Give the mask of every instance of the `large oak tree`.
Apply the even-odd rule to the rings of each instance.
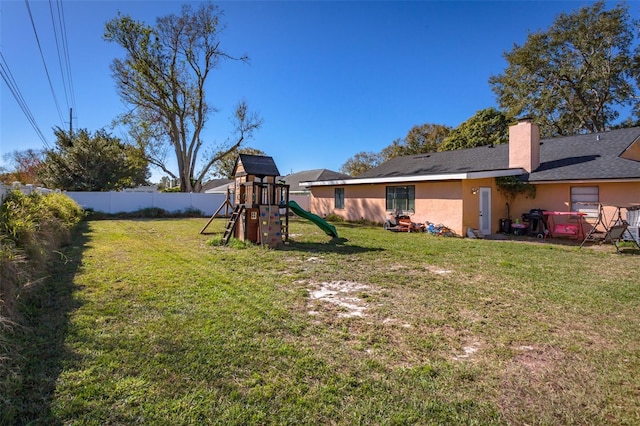
[[[522,46],[515,45],[511,51],[503,54],[509,64],[503,74],[490,77],[489,81],[501,107],[509,117],[530,116],[540,124],[542,136],[547,137],[604,131],[610,128],[620,116],[620,111],[637,104],[637,90],[634,79],[638,76],[638,67],[634,65],[633,45],[637,24],[630,16],[626,6],[618,5],[608,10],[603,0],[569,14],[560,14],[548,31],[532,32]]]
[[[445,139],[450,134],[451,128],[445,125],[425,123],[421,125],[415,125],[410,129],[405,137],[396,139],[379,153],[371,152],[359,152],[345,162],[340,169],[341,172],[352,176],[356,176],[368,170],[377,166],[383,162],[399,156],[405,156],[432,152],[436,152],[439,146]]]
[[[421,125],[416,125],[412,127],[404,138],[396,140],[382,150],[381,155],[385,161],[400,156],[413,155],[438,151],[438,147],[445,139],[449,135],[451,128],[445,125],[425,123]]]
[[[355,177],[377,166],[381,163],[381,156],[379,153],[362,151],[357,153],[346,161],[340,168],[340,172]]]
[[[236,108],[234,117],[235,133],[230,139],[221,144],[207,143],[201,137],[209,114],[215,109],[206,101],[205,90],[207,79],[223,60],[248,61],[246,56],[234,57],[221,48],[220,36],[223,26],[220,21],[222,12],[212,3],[204,3],[194,10],[188,5],[183,6],[180,14],[158,18],[154,27],[121,15],[106,24],[105,40],[119,44],[126,52],[125,58],[113,60],[112,69],[118,91],[123,101],[134,108],[124,119],[131,125],[133,139],[144,148],[149,161],[174,178],[179,178],[182,192],[199,192],[203,181],[217,160],[237,148],[259,128],[262,122],[260,118],[250,112],[245,102],[241,101]],[[167,159],[167,150],[173,150],[178,169],[176,174],[170,169]]]
[[[493,108],[487,108],[479,111],[473,116],[454,129],[449,134],[438,147],[438,151],[454,150],[470,148],[489,145],[496,145],[508,142],[508,123],[505,114]]]

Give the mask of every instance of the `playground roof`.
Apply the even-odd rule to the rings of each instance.
[[[246,154],[239,154],[234,169],[234,175],[254,175],[259,177],[272,176],[279,176],[280,174],[272,157],[268,156],[262,156]],[[238,166],[241,162],[244,170],[243,173],[238,174]]]

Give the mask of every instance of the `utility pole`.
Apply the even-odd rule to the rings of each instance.
[[[73,130],[72,123],[72,108],[70,108],[70,112],[69,117],[70,117],[69,126],[69,134],[70,140],[72,137],[72,128]]]

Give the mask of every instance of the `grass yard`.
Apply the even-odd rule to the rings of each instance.
[[[536,242],[490,241],[385,232],[380,228],[338,223],[338,233],[348,241],[333,242],[310,222],[293,220],[290,227],[292,244],[279,250],[219,247],[206,244],[212,236],[198,234],[207,219],[94,220],[83,224],[73,244],[61,256],[60,271],[28,305],[27,316],[33,328],[24,334],[23,392],[14,398],[3,420],[17,423],[81,425],[130,424],[191,425],[214,424],[334,424],[338,425],[461,424],[500,424],[529,425],[587,424],[640,425],[640,254],[616,255],[613,246],[590,248]],[[218,219],[208,228],[222,232],[226,220]]]

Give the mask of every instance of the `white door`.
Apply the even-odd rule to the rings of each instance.
[[[487,235],[491,235],[491,188],[485,187],[481,187],[479,190],[479,227],[482,234]]]

